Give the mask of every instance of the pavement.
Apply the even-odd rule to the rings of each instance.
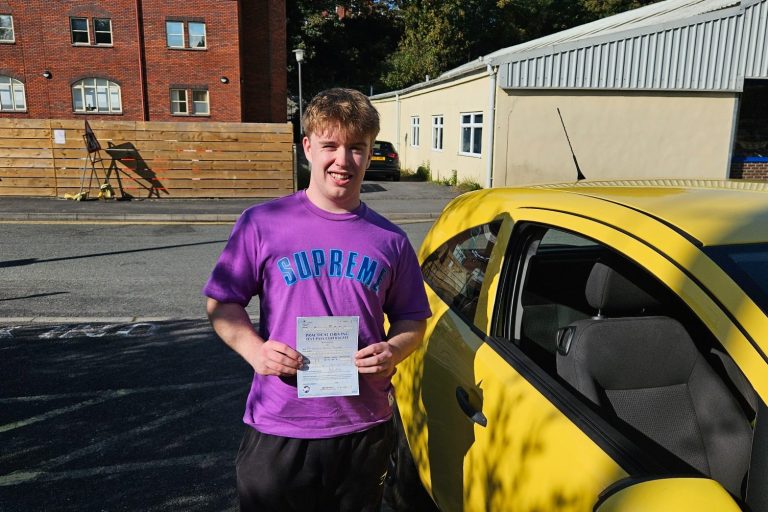
[[[243,210],[252,205],[270,200],[257,198],[237,199],[180,199],[164,198],[160,199],[102,200],[95,199],[80,201],[46,197],[7,197],[0,197],[0,222],[121,222],[130,223],[153,222],[212,222],[225,223],[234,222]],[[460,193],[456,188],[429,182],[385,182],[365,181],[362,187],[362,199],[370,207],[395,222],[420,221],[435,219],[449,201]]]

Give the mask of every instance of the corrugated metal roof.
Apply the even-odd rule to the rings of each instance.
[[[500,84],[503,88],[562,89],[622,89],[736,91],[743,89],[743,78],[768,78],[768,62],[766,58],[766,28],[768,24],[768,0],[667,0],[498,51],[484,58],[500,68]]]
[[[744,78],[768,78],[768,0],[665,0],[497,51],[448,71],[430,82],[422,82],[404,90],[377,95],[378,98],[414,91],[482,70],[489,64],[499,67],[499,85],[506,89],[571,89],[706,91],[719,92],[742,91]]]

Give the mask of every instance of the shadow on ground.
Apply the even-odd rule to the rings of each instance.
[[[242,432],[242,409],[252,373],[246,364],[216,339],[206,322],[201,320],[134,324],[0,326],[0,509],[11,511],[59,510],[64,511],[140,510],[145,511],[236,511],[234,459]]]

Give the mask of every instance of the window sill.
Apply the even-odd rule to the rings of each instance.
[[[124,115],[124,112],[90,112],[74,111],[72,112],[76,115],[89,115],[87,116],[94,115],[116,116],[120,116]]]
[[[14,40],[0,40],[0,44],[14,44],[17,42]]]
[[[170,114],[174,117],[185,118],[208,118],[212,116],[209,114],[172,114],[174,113]]]
[[[175,47],[167,47],[165,48],[169,50],[182,51],[207,51],[208,47],[201,48]]]
[[[458,155],[461,156],[476,158],[482,158],[482,153],[473,153],[459,152]]]
[[[25,114],[29,112],[28,110],[8,110],[0,109],[0,114]]]

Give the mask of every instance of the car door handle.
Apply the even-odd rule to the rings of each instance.
[[[473,408],[469,401],[469,395],[467,391],[461,387],[456,387],[456,397],[459,405],[463,412],[474,422],[483,427],[487,427],[487,419],[482,412]]]

